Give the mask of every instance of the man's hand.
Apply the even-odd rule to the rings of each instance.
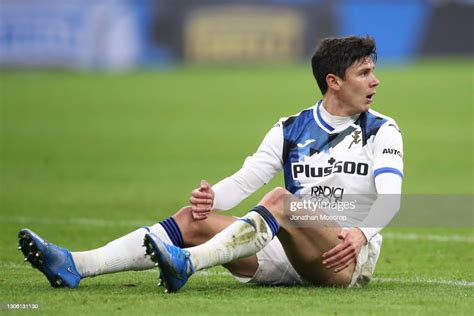
[[[196,220],[203,220],[207,218],[212,208],[215,194],[208,182],[205,180],[201,180],[200,187],[196,189],[191,192],[190,203],[191,205],[193,218]]]
[[[323,260],[323,264],[329,269],[334,268],[334,272],[339,272],[349,266],[352,262],[356,262],[357,257],[363,245],[367,243],[366,237],[359,228],[353,228],[349,229],[343,228],[339,234],[338,237],[342,242],[330,250],[322,254]]]

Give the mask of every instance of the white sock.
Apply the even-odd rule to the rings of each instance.
[[[145,251],[143,244],[144,237],[148,230],[143,227],[111,242],[104,246],[93,250],[80,252],[72,252],[72,256],[77,269],[82,277],[91,277],[103,274],[132,270],[146,270],[154,267],[154,263],[149,257],[144,255]],[[169,237],[161,224],[158,223],[148,228],[151,232],[155,234],[164,241],[168,243],[172,243]]]
[[[262,215],[252,210],[245,216],[233,223],[204,244],[186,249],[190,254],[190,259],[193,266],[196,271],[227,263],[237,259],[246,257],[255,254],[270,242],[274,234]],[[272,217],[275,224],[276,220]]]

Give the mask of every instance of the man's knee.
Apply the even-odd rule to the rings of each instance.
[[[340,287],[345,288],[350,286],[352,279],[353,271],[352,267],[348,267],[343,271],[340,272],[336,275],[334,275],[327,280],[325,281],[323,285],[329,287]]]
[[[271,191],[266,194],[259,204],[263,206],[269,210],[273,215],[279,218],[284,215],[285,207],[286,203],[288,202],[292,195],[289,191],[281,187],[276,187]]]
[[[196,239],[198,239],[201,232],[201,227],[204,221],[198,221],[193,219],[191,207],[187,206],[182,208],[178,211],[172,216],[176,222],[179,228],[182,235],[185,246],[192,246],[196,244]]]
[[[191,207],[185,207],[178,211],[173,217],[177,223],[181,231],[185,246],[187,247],[199,245],[207,241],[234,222],[235,218],[231,216],[217,214],[213,212],[210,212],[207,219],[203,220],[197,220],[193,218]]]
[[[173,219],[178,223],[178,226],[187,226],[190,224],[189,223],[193,222],[192,211],[191,207],[190,206],[186,206],[177,211],[173,216],[172,214]]]

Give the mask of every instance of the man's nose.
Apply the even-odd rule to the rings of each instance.
[[[374,74],[371,82],[371,86],[374,87],[378,86],[380,83],[380,82],[376,76]]]

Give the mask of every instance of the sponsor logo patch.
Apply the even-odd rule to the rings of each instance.
[[[363,176],[367,175],[369,171],[369,165],[366,163],[350,161],[337,161],[332,157],[328,160],[329,166],[324,167],[320,167],[312,166],[308,163],[302,163],[300,162],[292,164],[292,175],[294,180],[300,180],[314,178],[319,178],[328,176],[332,174],[342,173],[347,174],[351,174]]]
[[[317,141],[314,139],[309,139],[307,140],[303,143],[304,144],[299,143],[296,145],[300,148],[303,148],[310,144],[311,143]]]
[[[403,154],[398,150],[390,148],[387,148],[383,149],[382,155],[383,154],[389,154],[398,155],[399,157],[403,157]]]
[[[342,201],[344,192],[344,188],[340,187],[320,186],[313,186],[311,189],[311,198],[320,201],[335,202]]]

